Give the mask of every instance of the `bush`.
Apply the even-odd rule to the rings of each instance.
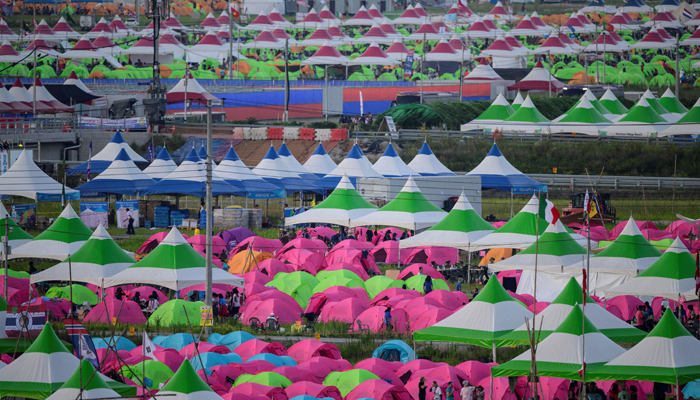
[[[338,124],[334,122],[330,121],[316,121],[318,122],[314,122],[307,124],[308,129],[309,128],[318,129],[334,129],[338,128]]]

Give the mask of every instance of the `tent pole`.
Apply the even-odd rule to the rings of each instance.
[[[510,208],[510,218],[513,218],[513,190],[515,189],[511,188]]]
[[[676,400],[680,400],[680,393],[679,380],[678,375],[676,375]],[[678,304],[680,304],[679,302]]]
[[[492,342],[492,359],[494,363],[498,362],[496,361],[497,357],[495,339]],[[493,389],[493,386],[492,387]]]
[[[206,171],[206,260],[206,273],[205,277],[206,281],[206,305],[212,308],[212,251],[212,225],[213,221],[212,210],[212,195],[213,187],[212,164],[213,160],[212,149],[212,101],[207,99],[207,148]],[[211,335],[212,325],[206,325],[206,335]]]

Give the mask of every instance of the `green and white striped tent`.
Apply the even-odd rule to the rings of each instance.
[[[532,101],[529,94],[525,99],[520,107],[509,117],[504,120],[504,128],[510,131],[525,132],[535,132],[549,125],[551,121],[539,112]]]
[[[160,390],[154,398],[158,399],[189,400],[222,400],[222,398],[210,388],[194,370],[190,362],[183,362],[173,376]]]
[[[641,97],[638,101],[627,113],[619,119],[611,126],[606,129],[605,135],[628,136],[639,136],[643,137],[654,136],[668,128],[672,124],[656,111],[647,98]],[[658,107],[663,108],[659,104]],[[671,114],[663,114],[667,116]]]
[[[330,195],[318,205],[302,213],[285,219],[285,225],[288,226],[299,224],[314,223],[324,223],[343,226],[349,226],[352,220],[368,214],[378,209],[366,200],[358,193],[348,177],[344,175],[336,187]]]
[[[666,120],[670,122],[674,122],[678,120],[682,114],[676,114],[669,110],[664,107],[661,103],[651,91],[650,89],[647,89],[641,98],[645,98],[651,107],[662,117]]]
[[[414,341],[436,341],[465,343],[490,348],[499,346],[498,339],[515,329],[532,314],[522,304],[514,299],[501,285],[496,276],[492,276],[481,292],[469,303],[448,317],[430,327],[414,332]]]
[[[4,207],[0,207],[0,235],[5,236],[6,229],[10,231],[8,237],[8,244],[12,253],[15,249],[29,242],[34,239],[31,235],[27,233],[20,227],[17,224],[10,216]],[[4,246],[0,246],[0,254],[4,253]],[[9,226],[5,227],[7,223]]]
[[[45,399],[60,388],[70,379],[80,362],[60,341],[49,324],[46,324],[40,334],[29,348],[19,357],[0,371],[0,397],[23,397],[35,399]],[[115,381],[97,372],[97,375],[112,389],[122,396],[132,396],[136,394],[136,388]]]
[[[483,113],[473,120],[468,123],[461,126],[461,131],[475,130],[489,128],[497,125],[515,113],[515,111],[502,94],[499,94],[495,100],[491,104]]]
[[[579,307],[573,307],[566,317],[552,334],[545,339],[537,346],[536,361],[539,376],[555,377],[580,381],[579,371],[583,368],[585,361],[586,379],[590,381],[589,372],[601,367],[606,363],[625,353],[624,349],[600,332],[588,318],[584,316]],[[531,370],[532,360],[531,350],[528,350],[512,360],[491,369],[493,377],[512,376],[528,376]],[[584,353],[584,339],[585,341],[585,356]]]
[[[83,282],[92,284],[102,287],[104,279],[124,270],[135,263],[134,259],[121,249],[102,225],[98,225],[91,237],[77,252],[70,257],[70,272],[68,259],[50,268],[30,276],[31,283],[50,281],[68,281],[72,274],[72,280],[76,282]]]
[[[80,367],[76,369],[69,379],[55,392],[46,400],[57,400],[76,399],[80,398],[85,399],[118,398],[119,394],[109,387],[95,370],[92,364],[88,361],[84,359],[80,361]]]
[[[700,342],[688,332],[673,314],[672,310],[668,309],[661,318],[656,326],[642,341],[626,352],[591,373],[587,378],[593,380],[632,380],[651,381],[670,384],[683,384],[700,378]]]
[[[474,242],[471,247],[471,251],[495,248],[504,248],[525,249],[535,243],[538,231],[537,221],[539,212],[539,200],[535,194],[529,202],[508,222],[490,234]],[[570,233],[573,239],[582,246],[587,246],[587,238],[577,234],[565,227],[563,228]],[[539,235],[542,235],[550,224],[542,218],[540,218],[539,225]]]
[[[538,242],[531,245],[521,252],[505,260],[492,264],[488,265],[490,271],[523,270],[535,270],[535,263],[537,263],[537,271],[562,272],[563,267],[581,261],[586,255],[586,249],[576,242],[565,228],[565,226],[558,219],[555,224],[548,224],[546,230],[539,238]]]
[[[458,200],[452,209],[443,220],[429,229],[412,237],[399,241],[399,248],[405,248],[423,246],[441,246],[457,248],[469,251],[471,243],[481,238],[494,231],[494,227],[483,219],[473,208],[464,192],[462,192]]]
[[[189,286],[205,283],[206,267],[206,261],[184,238],[174,226],[166,237],[154,250],[141,260],[124,270],[104,280],[105,287],[115,286],[138,283],[146,285],[167,287],[173,290],[179,290]],[[212,274],[213,282],[243,287],[243,280],[217,267],[212,267]]]
[[[70,255],[76,253],[88,239],[92,236],[93,232],[82,221],[69,204],[63,211],[50,227],[31,241],[13,250],[10,259],[23,258],[36,258],[55,259],[60,261],[65,259]]]
[[[582,288],[573,276],[559,295],[553,300],[551,304],[535,316],[535,324],[540,342],[551,335],[565,320],[576,306],[583,307],[583,297]],[[614,342],[638,342],[646,336],[645,332],[633,327],[612,314],[599,305],[589,297],[587,297],[586,316],[599,331]],[[524,323],[513,331],[500,338],[502,345],[530,345],[526,324]],[[532,317],[529,325],[532,329]]]
[[[672,90],[668,87],[667,89],[658,101],[661,106],[671,113],[679,115],[680,118],[689,111],[676,97]]]
[[[582,97],[582,99],[564,115],[554,120],[549,129],[553,132],[572,132],[586,134],[596,135],[613,123],[607,117],[600,113],[586,97]]]
[[[599,272],[620,275],[626,275],[632,277],[637,275],[649,267],[663,254],[647,241],[631,216],[628,222],[616,240],[596,255],[590,258],[590,273],[594,273]],[[579,262],[564,268],[565,272],[579,273],[582,269],[588,266],[583,262]]]
[[[619,100],[609,88],[604,94],[599,101],[601,105],[607,109],[609,114],[612,114],[618,116],[618,118],[628,112],[628,110]]]
[[[690,110],[680,119],[674,124],[659,134],[660,136],[681,135],[697,134],[700,130],[700,97],[698,99]]]
[[[635,277],[620,285],[605,291],[607,298],[619,295],[642,295],[659,296],[676,300],[688,292],[695,292],[695,280],[696,260],[681,241],[680,238],[676,238],[669,248],[648,268]]]
[[[520,92],[521,91],[518,91],[515,98],[511,104],[511,107],[515,110],[517,111],[520,107],[523,104],[524,100]]]
[[[355,219],[351,223],[351,227],[364,226],[387,226],[403,228],[417,231],[435,225],[445,217],[447,213],[433,204],[425,197],[416,184],[412,177],[408,177],[406,184],[393,200],[378,210],[371,213]]]

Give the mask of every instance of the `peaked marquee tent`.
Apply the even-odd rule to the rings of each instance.
[[[383,154],[375,163],[373,167],[374,170],[386,177],[397,177],[414,176],[419,175],[413,169],[406,165],[400,157],[391,143],[389,143]]]
[[[151,163],[143,172],[150,176],[153,180],[160,180],[166,177],[177,168],[176,164],[173,160],[165,147],[163,147],[156,158]]]
[[[427,143],[425,141],[418,153],[407,166],[422,176],[454,176],[455,174],[441,163],[434,154]]]
[[[100,174],[84,184],[76,188],[84,197],[95,196],[101,196],[106,193],[110,193],[132,195],[138,195],[138,193],[157,182],[135,165],[124,149],[121,149],[114,161]]]
[[[381,174],[374,170],[372,165],[360,148],[358,144],[355,143],[343,161],[341,161],[338,165],[326,178],[347,176],[350,178],[379,178],[383,177]]]
[[[19,196],[41,201],[60,200],[64,190],[66,199],[75,200],[79,199],[80,192],[66,187],[51,178],[38,167],[31,158],[31,153],[24,150],[8,170],[0,176],[0,195],[15,196]]]
[[[20,227],[16,223],[7,212],[7,211],[3,205],[0,209],[0,231],[4,237],[6,229],[9,231],[8,241],[11,251],[33,240],[33,236],[32,236],[26,232]],[[0,254],[4,253],[4,246],[0,246]],[[8,223],[10,229],[5,228]]]
[[[320,177],[323,177],[329,174],[338,167],[337,165],[329,156],[321,142],[319,142],[318,146],[309,158],[303,165],[306,169]]]
[[[235,151],[233,147],[230,147],[224,158],[214,170],[216,174],[226,182],[235,186],[245,189],[247,197],[259,199],[266,198],[275,198],[284,197],[283,188],[279,186],[266,181],[252,171],[244,164]]]
[[[79,366],[62,386],[46,400],[60,400],[72,398],[92,399],[109,398],[119,398],[119,394],[109,387],[95,370],[92,364],[87,359],[82,359]]]
[[[500,151],[495,142],[491,149],[484,160],[466,175],[476,175],[481,176],[482,182],[482,189],[493,189],[511,192],[517,194],[547,192],[547,186],[536,181],[528,177],[510,164]]]
[[[116,158],[122,149],[125,150],[130,159],[137,163],[146,163],[147,161],[133,150],[126,142],[119,131],[116,131],[109,143],[98,153],[91,158],[90,165],[90,173],[99,173],[104,171]],[[78,166],[67,170],[67,174],[70,175],[87,174],[88,162],[86,161]]]
[[[9,257],[10,259],[27,258],[41,258],[63,260],[75,253],[89,240],[93,233],[78,216],[70,205],[67,206],[55,221],[48,229],[43,232],[31,241],[15,249]]]

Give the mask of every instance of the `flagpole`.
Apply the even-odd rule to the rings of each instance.
[[[146,385],[145,381],[146,377],[145,372],[145,368],[146,346],[146,332],[145,327],[143,332],[142,347],[143,358],[142,365],[142,377],[141,381],[143,386],[143,393],[145,397],[146,389]]]
[[[531,380],[532,385],[531,394],[536,397],[537,391],[537,376],[536,353],[536,338],[535,334],[536,330],[536,315],[537,293],[538,258],[539,238],[539,224],[541,216],[538,211],[536,222],[535,260],[534,269],[535,276],[534,277],[533,314],[533,324],[531,346]],[[540,203],[542,201],[541,196],[541,191],[539,191],[538,195]]]

